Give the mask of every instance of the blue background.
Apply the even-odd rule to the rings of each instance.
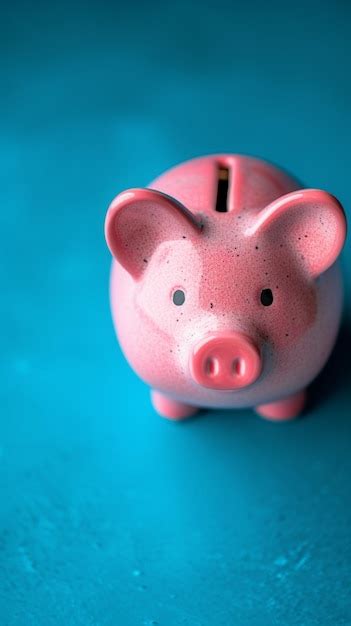
[[[176,425],[158,418],[150,407],[148,391],[128,367],[115,340],[108,304],[109,255],[103,239],[103,220],[108,203],[123,187],[144,185],[173,164],[198,155],[221,151],[243,152],[271,159],[294,173],[309,186],[327,188],[350,210],[351,4],[346,2],[228,2],[179,2],[173,6],[162,3],[2,3],[0,40],[1,76],[0,123],[1,288],[0,455],[0,626],[229,626],[351,624],[350,587],[351,571],[350,332],[351,249],[342,255],[346,285],[345,319],[334,357],[312,389],[306,418],[280,426],[262,421],[249,411],[203,413],[200,418]]]

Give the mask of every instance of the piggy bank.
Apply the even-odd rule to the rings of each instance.
[[[337,199],[325,191],[303,188],[296,179],[269,163],[246,156],[225,154],[198,158],[176,166],[154,180],[148,188],[136,188],[123,191],[113,201],[108,210],[105,225],[106,240],[113,257],[110,285],[112,315],[122,350],[133,369],[151,388],[151,398],[157,412],[169,419],[182,419],[194,414],[201,408],[234,408],[252,407],[263,417],[274,420],[292,419],[304,409],[307,387],[326,363],[336,339],[342,308],[342,284],[338,260],[346,235],[345,215]]]

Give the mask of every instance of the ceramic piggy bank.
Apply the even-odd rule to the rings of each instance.
[[[105,224],[106,240],[114,258],[111,276],[111,304],[114,322],[122,348],[131,366],[150,387],[153,405],[160,414],[171,419],[182,419],[195,413],[202,407],[230,408],[253,407],[262,416],[275,420],[291,419],[304,408],[306,388],[327,361],[336,339],[342,309],[342,286],[339,266],[336,262],[344,244],[346,229],[344,212],[337,199],[325,191],[304,188],[293,178],[271,164],[251,157],[225,154],[198,158],[177,166],[163,174],[144,189],[129,189],[119,194],[109,207]]]

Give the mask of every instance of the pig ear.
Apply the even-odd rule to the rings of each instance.
[[[303,189],[303,190],[287,194],[276,200],[263,209],[258,215],[253,226],[249,228],[247,234],[252,236],[267,233],[276,245],[287,244],[293,249],[312,277],[316,277],[326,270],[335,262],[341,251],[346,237],[346,219],[341,205],[335,197],[324,191],[313,189]]]
[[[149,262],[152,255],[161,242],[186,238],[192,239],[198,236],[200,228],[194,217],[185,207],[169,196],[152,189],[130,189],[119,194],[112,202],[107,213],[105,223],[105,235],[108,246],[112,254],[134,278],[139,278]]]

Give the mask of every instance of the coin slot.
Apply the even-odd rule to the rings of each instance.
[[[224,213],[229,211],[228,202],[229,178],[229,168],[219,165],[217,173],[217,189],[216,206],[215,210],[218,212]]]

